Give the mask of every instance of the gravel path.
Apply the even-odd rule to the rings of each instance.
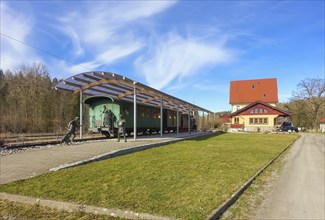
[[[267,199],[263,202],[261,206],[256,212],[254,219],[318,219],[325,219],[325,176],[324,172],[325,166],[325,134],[302,134],[302,137],[295,142],[285,159],[284,166],[280,172],[279,177],[276,181],[276,187]]]

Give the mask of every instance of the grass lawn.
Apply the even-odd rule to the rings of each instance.
[[[77,203],[129,210],[186,219],[204,219],[214,209],[220,205],[246,181],[271,159],[297,138],[297,135],[277,134],[228,134],[213,135],[192,140],[183,141],[175,144],[169,145],[90,164],[52,173],[48,173],[34,178],[0,186],[0,191],[62,201],[69,201]]]
[[[0,219],[14,220],[18,219],[23,220],[31,219],[36,220],[55,220],[59,219],[72,220],[117,220],[116,218],[108,216],[89,214],[81,212],[76,212],[72,213],[65,211],[60,211],[56,209],[46,207],[42,207],[37,205],[30,205],[18,203],[0,199]]]

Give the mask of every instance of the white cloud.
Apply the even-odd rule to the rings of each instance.
[[[23,44],[31,33],[34,21],[32,16],[26,16],[18,11],[11,8],[4,2],[2,1],[0,2],[1,6],[1,33],[4,35],[1,35],[1,68],[5,70],[14,68],[22,64],[35,62],[37,60],[41,60],[35,54],[35,50],[28,46]]]
[[[143,45],[141,42],[137,42],[137,41],[133,43],[132,42],[128,43],[129,47],[124,47],[121,45],[113,46],[111,47],[106,51],[99,55],[96,59],[97,61],[102,63],[113,62],[118,59],[133,53],[143,47]]]
[[[131,2],[133,1],[129,1],[122,4],[121,4],[113,10],[112,9],[113,15],[113,17],[115,21],[123,21],[121,22],[132,21],[141,18],[152,16],[152,15],[157,14],[165,10],[170,7],[176,3],[176,1],[137,1]]]
[[[232,58],[232,53],[223,46],[223,44],[212,42],[204,42],[198,41],[194,38],[188,38],[182,37],[176,33],[173,32],[158,40],[157,46],[152,53],[147,54],[137,59],[135,63],[138,74],[143,75],[150,86],[160,89],[164,88],[176,80],[176,81],[180,81],[184,78],[196,76],[196,77],[200,77],[201,71],[215,65],[229,62]]]
[[[80,43],[78,35],[72,28],[68,26],[65,31],[70,36],[72,41],[74,54],[77,56],[80,56],[84,54],[84,51],[81,46]]]
[[[135,22],[139,19],[148,17],[167,9],[175,3],[174,1],[165,1],[141,2],[98,2],[90,4],[82,10],[81,9],[72,11],[68,14],[59,18],[57,28],[70,38],[74,49],[72,54],[79,56],[86,54],[88,58],[79,64],[94,69],[100,66],[110,64],[121,58],[126,57],[143,48],[145,39],[142,35],[136,34],[130,26],[134,26]]]

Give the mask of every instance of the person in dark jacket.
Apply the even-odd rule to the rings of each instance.
[[[68,131],[64,137],[62,138],[61,143],[62,144],[64,142],[69,145],[69,144],[74,142],[74,139],[76,135],[75,135],[78,119],[78,117],[74,117],[76,118],[74,119],[73,120],[69,122],[68,127]]]

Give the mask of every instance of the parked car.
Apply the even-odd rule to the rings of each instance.
[[[293,131],[297,132],[299,131],[298,128],[294,127],[291,122],[283,122],[280,127],[279,130],[279,131],[286,132],[290,131],[293,132]]]

